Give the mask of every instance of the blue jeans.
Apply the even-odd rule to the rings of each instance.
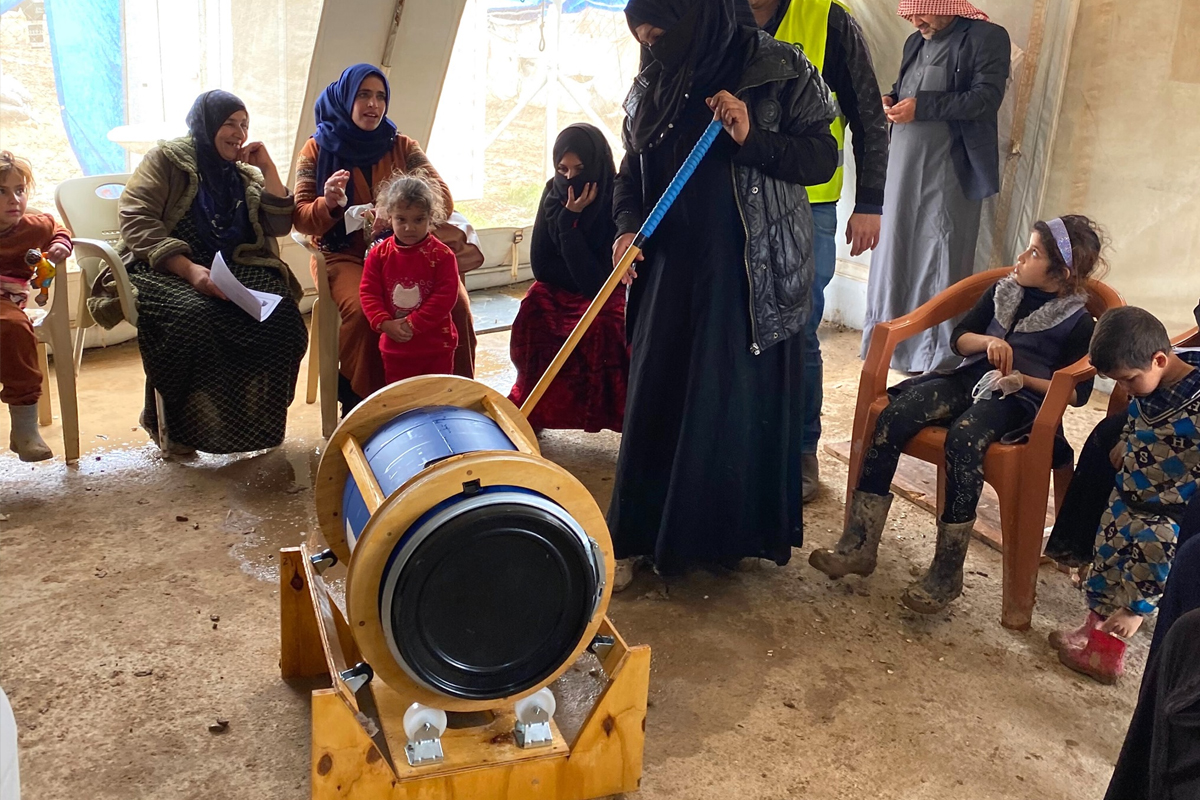
[[[802,453],[813,454],[817,452],[821,431],[821,411],[823,400],[823,363],[817,331],[823,316],[825,301],[824,292],[834,276],[836,261],[836,250],[837,216],[835,203],[813,204],[815,276],[812,289],[811,313],[804,331],[805,342],[804,361],[804,423]]]

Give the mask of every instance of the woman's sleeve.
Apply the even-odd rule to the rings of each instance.
[[[997,284],[993,284],[959,322],[953,330],[950,339],[951,349],[958,355],[963,355],[958,349],[957,344],[962,335],[969,333],[984,335],[995,313],[994,298]]]
[[[378,332],[382,323],[393,318],[384,298],[383,259],[380,253],[381,248],[371,249],[365,260],[360,285],[360,300],[364,316],[374,331]]]
[[[165,223],[170,171],[173,167],[159,148],[153,148],[144,158],[131,176],[118,200],[118,218],[121,237],[126,246],[136,259],[148,262],[152,268],[164,271],[163,261],[177,255],[191,256],[192,250],[186,241],[172,237]]]
[[[559,249],[573,280],[581,293],[591,298],[597,295],[609,276],[611,269],[611,257],[600,258],[591,248],[586,238],[577,226],[580,215],[563,209],[557,216],[556,223],[559,227]]]
[[[784,122],[778,132],[761,129],[752,122],[749,134],[734,156],[734,163],[759,168],[767,175],[786,182],[808,186],[823,184],[833,176],[838,166],[837,144],[829,129],[836,113],[828,87],[812,65],[801,56],[802,73],[780,97]]]
[[[438,254],[435,270],[433,290],[430,295],[422,300],[420,307],[406,318],[415,334],[442,326],[449,321],[452,310],[458,298],[459,273],[456,259],[448,248]]]
[[[279,238],[288,235],[292,228],[296,208],[295,195],[289,194],[284,197],[279,197],[268,192],[263,189],[260,199],[260,223],[266,236]]]
[[[341,218],[344,211],[340,208],[331,213],[324,200],[324,188],[316,186],[316,165],[319,152],[319,147],[314,139],[310,138],[305,144],[297,158],[296,179],[294,190],[294,209],[292,223],[298,232],[319,237],[329,231]]]
[[[405,171],[421,170],[426,176],[430,178],[442,195],[445,206],[445,213],[447,217],[452,213],[454,209],[452,196],[448,185],[433,166],[424,152],[416,141],[404,136],[404,156]]]
[[[645,220],[641,160],[639,156],[627,150],[614,181],[613,212],[617,236],[638,231]]]

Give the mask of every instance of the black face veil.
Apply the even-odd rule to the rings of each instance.
[[[647,87],[637,103],[626,106],[631,123],[627,148],[639,154],[658,142],[678,117],[692,91],[708,91],[720,76],[727,52],[734,40],[738,28],[733,0],[630,0],[625,11],[630,30],[636,32],[638,25],[649,24],[665,31],[654,45],[643,52],[644,69],[637,79]]]

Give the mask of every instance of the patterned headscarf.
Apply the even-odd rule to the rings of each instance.
[[[982,20],[988,20],[989,16],[966,0],[900,0],[897,15],[910,20],[916,15],[927,15],[957,16],[969,19]]]

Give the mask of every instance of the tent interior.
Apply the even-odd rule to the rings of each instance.
[[[17,713],[24,797],[306,797],[309,784],[307,694],[278,680],[277,549],[312,532],[312,474],[324,445],[315,406],[293,402],[286,446],[255,458],[207,457],[192,465],[161,461],[135,427],[143,380],[132,327],[88,328],[79,385],[84,456],[76,467],[57,460],[32,467],[0,454],[0,680]],[[1102,797],[1134,704],[1148,636],[1131,649],[1129,678],[1115,688],[1099,688],[1051,664],[1044,635],[1083,608],[1067,576],[1043,565],[1033,631],[1019,634],[998,627],[1000,557],[973,544],[967,597],[947,619],[919,620],[899,609],[895,597],[933,547],[932,515],[908,504],[888,534],[891,562],[872,581],[816,581],[803,558],[770,572],[691,577],[681,585],[641,581],[611,607],[629,637],[655,646],[642,797],[995,798]],[[485,265],[466,276],[468,290],[518,294],[529,279],[530,230],[557,131],[570,122],[591,121],[607,133],[619,160],[622,102],[637,69],[638,53],[617,0],[0,0],[0,147],[29,157],[39,178],[30,206],[53,210],[55,185],[74,177],[130,172],[156,141],[184,133],[184,116],[199,91],[224,87],[246,101],[252,138],[264,141],[290,186],[295,156],[311,134],[316,96],[351,62],[379,63],[392,82],[389,115],[402,132],[422,143],[480,237]],[[1196,0],[988,0],[980,5],[1012,35],[1014,66],[1000,117],[1002,191],[985,202],[975,269],[1013,264],[1036,220],[1075,212],[1097,219],[1110,237],[1107,283],[1176,332],[1190,328],[1200,288],[1200,7]],[[827,428],[843,441],[853,416],[870,254],[853,258],[842,242],[825,312]],[[548,432],[545,453],[578,475],[605,506],[619,435]],[[867,36],[881,88],[891,88],[911,25],[896,15],[896,0],[847,0]],[[835,541],[844,511],[845,466],[822,455],[826,491],[806,514],[806,535],[823,546]],[[506,332],[480,337],[480,378],[505,394],[512,382]],[[1100,396],[1065,422],[1075,450],[1104,410]],[[282,238],[282,253],[313,302],[308,253]],[[70,297],[87,290],[69,266]],[[848,189],[838,209],[843,224],[854,202]],[[217,717],[231,721],[227,734],[208,732]],[[568,676],[587,693],[587,669]]]

